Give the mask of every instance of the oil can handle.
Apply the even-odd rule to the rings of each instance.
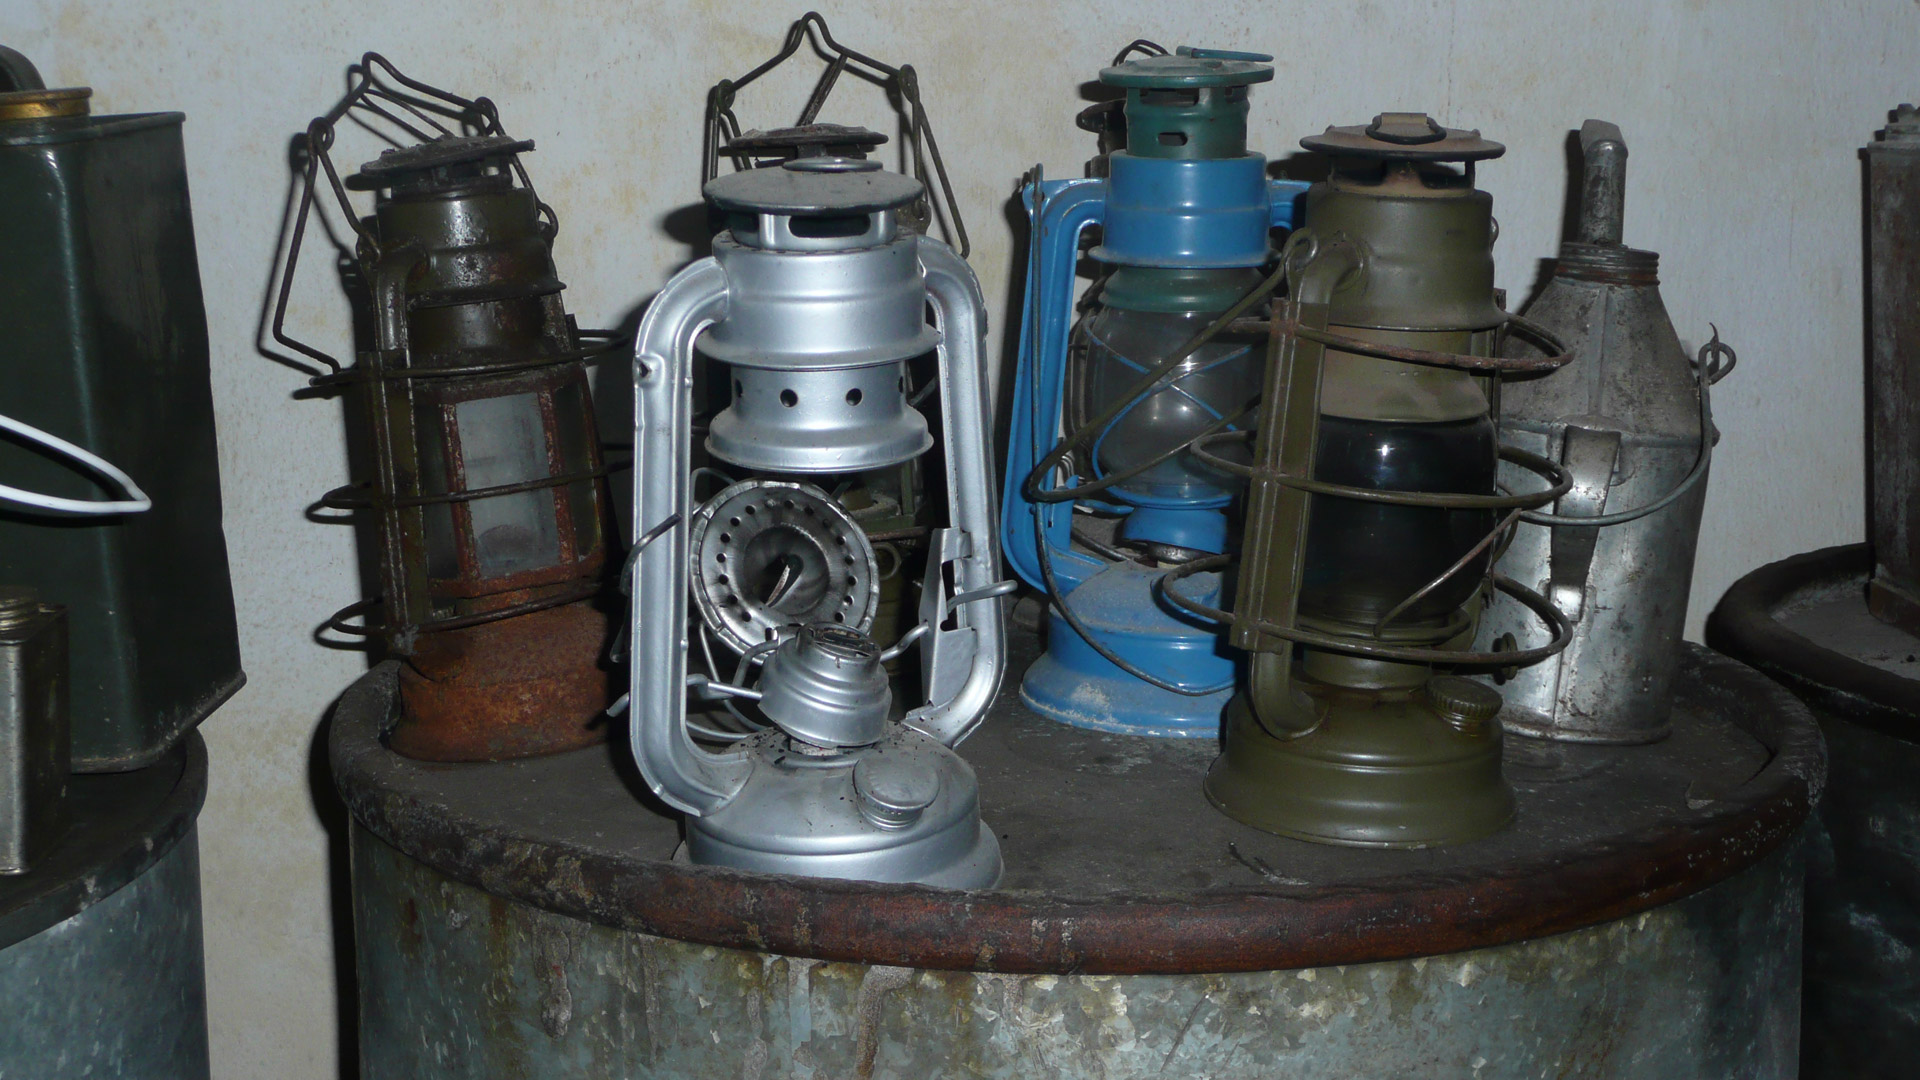
[[[0,84],[0,92],[42,90],[46,88],[43,79],[35,66],[24,54],[4,46],[0,46]]]
[[[1551,532],[1549,599],[1572,621],[1579,621],[1583,612],[1586,590],[1598,537],[1599,527],[1574,525],[1578,519],[1599,517],[1605,509],[1619,457],[1622,437],[1620,432],[1569,425],[1566,429],[1562,463],[1574,477],[1574,487],[1560,499],[1555,512],[1562,525]]]
[[[1590,118],[1584,122],[1579,133],[1584,166],[1577,240],[1583,244],[1616,245],[1622,244],[1625,178],[1628,149],[1620,129],[1615,123]]]

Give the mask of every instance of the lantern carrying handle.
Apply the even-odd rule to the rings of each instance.
[[[728,282],[720,263],[708,256],[676,274],[647,306],[636,337],[633,373],[635,420],[634,463],[634,532],[647,540],[630,555],[633,575],[626,633],[631,649],[629,700],[631,752],[651,791],[669,805],[692,816],[705,816],[725,806],[744,784],[751,765],[743,752],[711,753],[695,746],[687,725],[689,625],[687,580],[691,484],[687,449],[692,443],[691,421],[694,342],[705,329],[725,316],[729,300]]]
[[[803,108],[797,124],[804,126],[815,123],[840,75],[851,66],[899,97],[904,104],[915,177],[932,189],[931,178],[937,178],[941,196],[934,208],[947,224],[961,260],[970,256],[970,242],[948,172],[922,101],[916,70],[910,65],[893,66],[843,45],[833,37],[822,14],[809,10],[790,26],[779,52],[736,79],[723,79],[711,88],[706,99],[701,187],[718,176],[718,163],[725,144],[743,133],[733,108],[738,91],[784,63],[806,42],[829,61]],[[744,161],[736,158],[736,167],[744,167]]]
[[[907,713],[905,723],[948,746],[955,746],[982,723],[1004,677],[1005,630],[1002,604],[977,602],[1005,587],[999,575],[998,535],[990,463],[994,461],[986,370],[986,313],[978,281],[961,256],[944,243],[924,235],[918,238],[918,254],[941,343],[938,348],[941,392],[942,442],[953,525],[930,533],[926,585],[921,598],[921,619],[932,627],[918,646],[928,703]],[[951,563],[950,577],[942,568]]]

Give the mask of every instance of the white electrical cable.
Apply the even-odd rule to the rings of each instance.
[[[0,415],[0,429],[65,458],[71,463],[100,477],[119,492],[120,498],[108,501],[73,499],[32,492],[0,484],[0,501],[24,509],[82,516],[103,516],[145,512],[151,508],[151,500],[124,471],[92,452],[10,417]]]

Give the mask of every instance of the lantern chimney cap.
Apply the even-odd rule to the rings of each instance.
[[[752,130],[728,141],[724,148],[724,154],[755,159],[757,168],[778,164],[784,161],[820,157],[860,159],[889,141],[887,136],[862,127],[829,123],[817,123],[769,130]]]
[[[1336,157],[1387,160],[1440,162],[1466,162],[1497,158],[1505,152],[1504,145],[1481,137],[1478,130],[1444,128],[1425,113],[1389,112],[1377,115],[1370,124],[1328,128],[1323,134],[1300,139],[1302,148]]]
[[[1101,83],[1133,89],[1162,89],[1240,86],[1271,81],[1274,77],[1271,55],[1180,46],[1173,54],[1142,57],[1103,69],[1099,76]]]
[[[345,179],[346,186],[355,190],[371,190],[393,186],[397,180],[412,175],[497,158],[511,157],[535,149],[533,140],[518,140],[506,135],[448,136],[411,146],[384,151],[373,161],[365,163],[357,173]]]

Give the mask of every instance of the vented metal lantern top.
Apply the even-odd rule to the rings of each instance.
[[[1272,55],[1181,46],[1172,54],[1140,57],[1103,69],[1098,78],[1107,85],[1137,89],[1160,89],[1238,86],[1267,82],[1273,79]]]
[[[495,159],[505,160],[515,155],[533,150],[534,142],[500,134],[477,136],[448,136],[415,145],[385,151],[376,159],[363,165],[357,174],[346,178],[345,185],[352,190],[372,190],[390,187],[404,179]]]
[[[711,180],[704,188],[705,197],[718,209],[755,214],[794,215],[849,215],[897,209],[911,204],[924,194],[924,185],[916,179],[882,169],[878,162],[859,158],[835,157],[803,157],[772,167],[734,173]]]
[[[1504,145],[1481,137],[1478,130],[1444,128],[1425,113],[1388,112],[1377,115],[1370,124],[1328,128],[1323,134],[1301,138],[1300,144],[1303,148],[1337,157],[1422,162],[1469,162],[1496,158],[1505,153]]]

